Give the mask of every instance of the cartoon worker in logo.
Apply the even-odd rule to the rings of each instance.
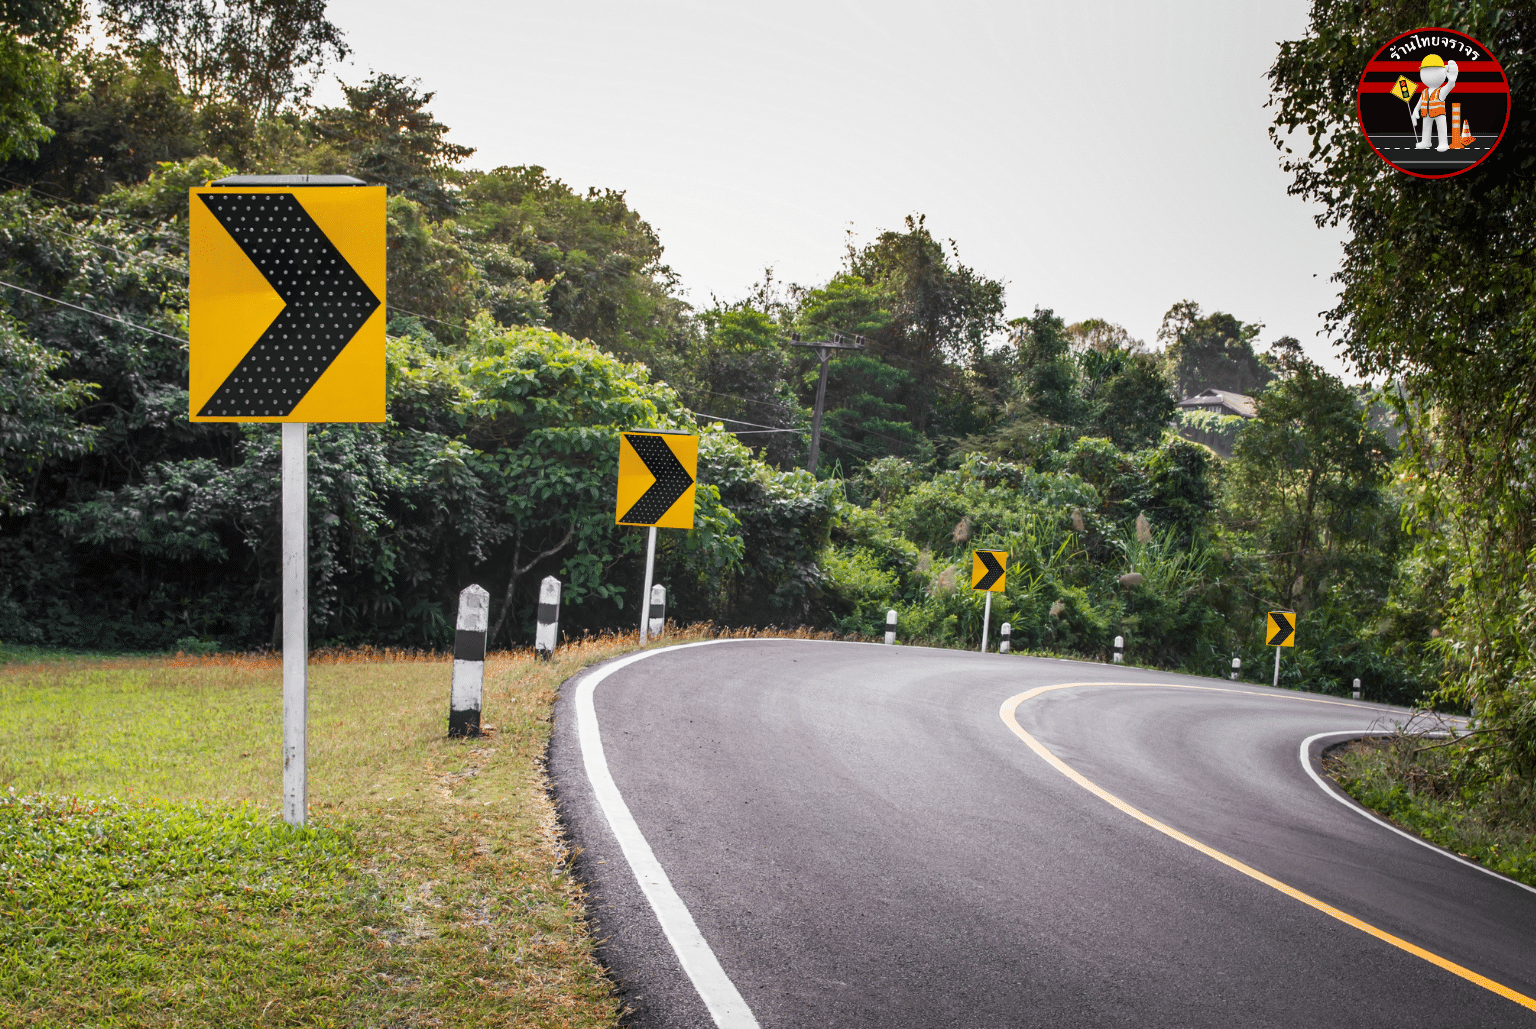
[[[1422,60],[1419,76],[1424,86],[1418,104],[1410,110],[1415,124],[1421,116],[1424,120],[1423,134],[1415,148],[1428,149],[1431,144],[1432,129],[1437,127],[1440,141],[1436,151],[1447,151],[1450,147],[1446,113],[1446,98],[1455,87],[1459,65],[1453,60],[1448,64],[1435,54],[1430,54]]]

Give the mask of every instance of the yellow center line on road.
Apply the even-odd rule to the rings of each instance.
[[[1248,865],[1198,841],[1144,813],[1086,778],[1055,755],[1022,727],[1015,716],[1022,703],[1047,692],[1081,686],[1154,686],[1239,693],[1262,697],[1271,695],[1246,691],[1150,682],[1128,683],[1075,682],[1039,687],[1011,697],[1003,702],[999,714],[1004,723],[1039,756],[1072,781],[1117,809],[1175,840],[1245,875],[1346,924],[1528,1009],[1536,1011],[1536,1000],[1374,926],[1271,877]],[[1319,698],[1273,696],[1278,699],[1333,703]]]

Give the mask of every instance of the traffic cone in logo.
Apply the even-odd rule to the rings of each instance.
[[[1462,124],[1460,107],[1460,103],[1452,103],[1452,121],[1449,148],[1454,149],[1462,148],[1461,135],[1461,128]]]
[[[1461,125],[1461,129],[1457,144],[1463,148],[1468,147],[1475,142],[1475,138],[1471,132],[1470,127],[1468,122],[1464,121]]]

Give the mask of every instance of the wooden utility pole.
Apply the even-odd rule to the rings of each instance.
[[[793,335],[788,345],[812,348],[820,360],[820,374],[815,403],[810,451],[807,470],[814,474],[818,466],[821,425],[824,411],[829,359],[835,350],[865,350],[865,339],[860,336],[849,337],[835,332],[830,340],[816,341],[801,341],[798,334]]]

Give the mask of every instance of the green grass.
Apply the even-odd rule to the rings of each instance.
[[[1328,752],[1323,765],[1335,781],[1358,802],[1423,838],[1521,882],[1536,887],[1536,784],[1510,775],[1487,778],[1469,775],[1458,748],[1464,745],[1436,746],[1439,740],[1407,734],[1355,742]]]
[[[558,684],[582,666],[634,645],[611,640],[567,649],[553,663],[497,654],[488,662],[484,738],[456,741],[445,738],[450,663],[444,659],[335,661],[311,667],[310,826],[296,831],[280,822],[281,672],[272,660],[237,658],[46,659],[0,666],[0,1026],[189,1026],[615,1026],[621,1013],[611,986],[593,955],[580,886],[572,877],[541,768]]]

